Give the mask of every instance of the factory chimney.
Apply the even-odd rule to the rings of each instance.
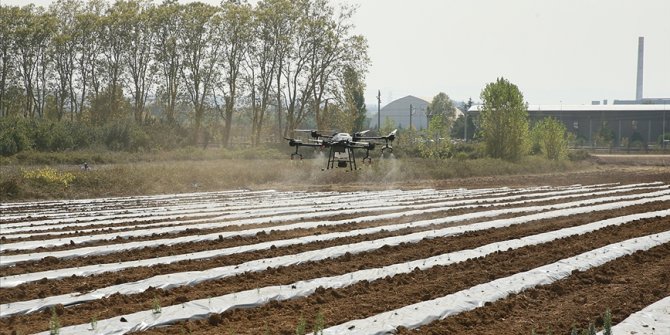
[[[644,47],[644,37],[639,37],[638,42],[638,51],[637,70],[636,93],[636,99],[639,103],[643,98],[643,69]]]

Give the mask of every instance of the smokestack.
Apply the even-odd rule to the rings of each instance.
[[[643,98],[643,69],[644,47],[644,37],[639,37],[638,42],[638,53],[637,70],[636,93],[636,100],[641,101]]]

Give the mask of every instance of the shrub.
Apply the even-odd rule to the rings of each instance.
[[[24,171],[22,172],[23,178],[34,181],[44,184],[61,184],[66,188],[73,180],[74,182],[75,177],[72,173],[66,172],[61,172],[49,167],[46,167],[41,169]]]
[[[551,160],[558,160],[562,159],[566,156],[568,145],[568,141],[566,135],[566,129],[563,123],[553,118],[546,118],[536,124],[532,131],[532,135],[533,143],[532,148],[535,153],[542,153],[547,158]]]
[[[30,126],[25,120],[16,118],[0,118],[0,155],[6,156],[10,156],[24,150],[28,149],[33,145],[30,136]]]

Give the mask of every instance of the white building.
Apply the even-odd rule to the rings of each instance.
[[[421,130],[427,128],[428,123],[426,114],[429,101],[410,95],[393,101],[381,108],[381,124],[384,125],[385,120],[388,116],[394,123],[397,128],[405,129],[409,129],[411,124],[414,129]],[[377,128],[378,117],[376,111],[371,113],[370,128]]]

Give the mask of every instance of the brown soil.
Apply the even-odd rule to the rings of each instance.
[[[309,331],[318,312],[328,326],[369,316],[416,302],[437,298],[475,285],[523,271],[626,239],[670,230],[670,218],[642,220],[540,245],[505,251],[460,263],[353,285],[338,290],[322,289],[309,297],[280,302],[272,302],[257,308],[232,311],[153,330],[148,333],[175,334],[183,333],[196,334],[293,334],[301,316],[307,321]],[[539,335],[551,331],[555,334],[568,334],[573,324],[582,329],[590,323],[603,324],[601,315],[607,307],[612,310],[615,322],[670,294],[670,245],[666,244],[644,252],[639,252],[584,272],[578,272],[553,284],[539,287],[414,330],[398,330],[402,334],[529,334],[534,328]],[[67,308],[55,306],[62,326],[121,316],[137,311],[151,309],[154,299],[158,298],[163,306],[270,285],[285,285],[299,280],[341,274],[361,269],[377,267],[480,246],[488,243],[530,235],[623,215],[670,208],[670,201],[555,219],[550,219],[504,228],[469,233],[458,236],[421,241],[338,258],[267,270],[165,291],[152,289],[136,295],[117,295]],[[228,256],[207,260],[190,261],[104,274],[84,278],[74,277],[61,280],[43,280],[9,289],[0,289],[0,304],[77,291],[84,291],[178,271],[200,270],[262,258],[295,253],[410,232],[406,231],[379,234]],[[460,184],[455,180],[432,183],[432,187],[470,187],[589,184],[625,181],[632,183],[656,181],[670,182],[670,170],[659,168],[634,168],[610,167],[599,170],[547,176],[508,176],[467,179]],[[393,220],[334,228],[263,234],[254,237],[188,244],[174,248],[148,248],[125,254],[123,260],[136,259],[266,241],[363,227],[402,222]],[[52,311],[44,311],[0,319],[0,334],[26,333],[47,330]],[[119,254],[104,256],[55,261],[48,259],[6,269],[0,275],[117,261]],[[418,182],[404,188],[426,187],[426,183]],[[427,218],[446,214],[440,213],[423,217]],[[314,186],[322,191],[329,187]],[[416,216],[404,220],[417,220]]]

